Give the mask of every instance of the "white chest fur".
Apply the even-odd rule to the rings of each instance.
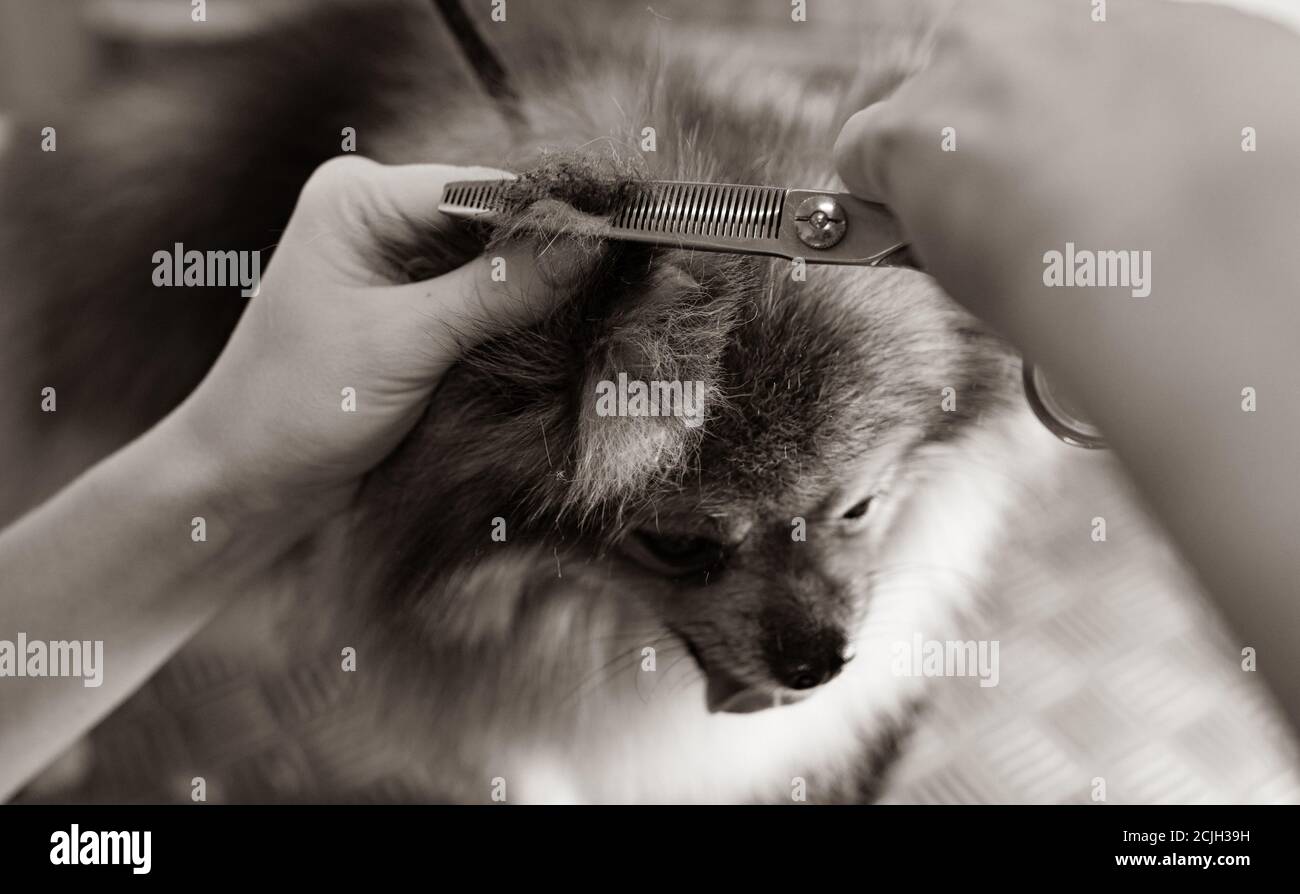
[[[841,676],[799,703],[749,714],[708,714],[700,674],[689,657],[648,673],[635,662],[583,702],[570,735],[548,743],[522,741],[499,751],[492,760],[509,785],[510,802],[689,802],[726,803],[799,799],[815,802],[831,799],[836,781],[851,785],[867,743],[886,721],[900,714],[926,684],[925,678],[899,674],[893,662],[897,645],[915,640],[967,641],[975,637],[970,610],[987,575],[988,559],[1002,537],[1004,518],[1025,485],[1059,453],[1059,446],[1025,414],[1016,414],[998,426],[986,426],[968,436],[953,453],[954,461],[937,463],[892,520],[881,570],[857,644],[857,655]],[[977,685],[972,679],[954,684]]]

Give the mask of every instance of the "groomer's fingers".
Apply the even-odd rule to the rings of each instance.
[[[358,217],[368,223],[380,223],[387,218],[426,218],[435,214],[446,183],[458,180],[482,180],[515,179],[515,175],[507,171],[483,166],[458,166],[438,164],[385,165],[357,155],[342,155],[329,160],[316,169],[304,187],[300,203],[315,202],[318,198],[326,204],[325,210],[339,216],[344,222],[356,222]]]
[[[897,151],[899,140],[898,116],[895,109],[897,100],[886,99],[871,105],[850,117],[839,134],[834,149],[834,161],[838,172],[850,193],[865,200],[889,204],[891,192],[888,176],[893,153]]]
[[[567,293],[562,275],[558,278],[539,255],[535,243],[522,242],[505,246],[488,256],[481,256],[439,277],[384,290],[398,295],[418,313],[446,328],[463,340],[477,341],[510,328],[527,325],[544,317]]]
[[[383,264],[381,249],[386,243],[433,237],[445,232],[451,239],[463,224],[436,211],[446,184],[453,181],[516,179],[510,172],[489,167],[430,164],[387,166],[359,156],[347,155],[333,158],[316,169],[306,183],[278,252],[291,256],[313,256],[328,262],[335,274],[361,285],[374,285],[392,274]]]
[[[454,335],[459,343],[478,341],[502,330],[528,324],[543,317],[565,293],[564,283],[591,259],[566,253],[567,240],[548,240],[545,245],[524,241],[508,244],[486,256],[479,256],[439,277],[412,283],[378,286],[370,276],[364,276],[365,290],[378,292],[379,301],[406,306],[391,317],[397,326],[408,320],[419,319],[425,332],[431,327]],[[515,179],[510,172],[488,167],[464,167],[436,164],[387,166],[356,156],[343,156],[326,163],[313,174],[299,202],[306,217],[346,235],[347,243],[323,239],[316,246],[328,252],[337,247],[349,249],[363,268],[368,260],[366,247],[377,246],[387,236],[413,225],[424,233],[446,229],[449,239],[462,224],[436,212],[445,185],[450,181]]]

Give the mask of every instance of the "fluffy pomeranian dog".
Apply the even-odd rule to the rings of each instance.
[[[5,495],[10,516],[161,417],[199,382],[242,310],[233,290],[158,291],[150,282],[152,253],[178,242],[201,249],[266,249],[274,244],[305,178],[355,128],[358,152],[388,163],[431,161],[493,165],[521,172],[522,203],[490,230],[460,234],[498,247],[528,243],[568,297],[548,319],[473,347],[442,382],[423,421],[368,481],[355,506],[302,550],[273,650],[292,657],[355,648],[359,667],[345,685],[348,702],[420,800],[540,802],[824,802],[872,800],[928,684],[898,671],[897,646],[913,640],[966,640],[1009,514],[1053,454],[1052,443],[1024,408],[1015,354],[916,271],[809,267],[801,277],[788,262],[604,242],[592,222],[613,214],[628,185],[651,178],[839,189],[829,153],[843,120],[887,91],[914,56],[898,52],[800,70],[758,69],[707,49],[686,30],[644,12],[589,28],[578,8],[510,9],[510,22],[483,29],[506,62],[515,96],[507,107],[489,100],[442,22],[424,2],[329,3],[266,34],[176,60],[154,61],[62,118],[58,153],[12,145],[3,172],[6,372],[20,382],[2,409],[28,474]],[[607,416],[596,412],[599,382],[634,380],[702,384],[702,425],[674,416]],[[384,247],[396,276],[420,278],[446,270],[454,252],[431,218],[409,221]],[[817,58],[816,43],[791,28],[789,57]],[[40,387],[58,388],[60,412],[39,413]],[[266,800],[267,793],[226,788],[232,799]]]

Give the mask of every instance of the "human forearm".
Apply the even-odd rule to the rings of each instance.
[[[450,180],[509,178],[507,171],[434,165],[386,166],[347,154],[324,165],[308,180],[271,263],[225,350],[199,387],[159,426],[93,469],[49,502],[0,533],[0,639],[26,633],[32,640],[102,640],[107,671],[99,688],[83,688],[81,679],[0,679],[0,801],[129,694],[235,595],[262,583],[295,542],[348,505],[367,473],[396,447],[423,411],[436,384],[465,342],[541,317],[558,295],[530,276],[531,255],[509,256],[509,282],[495,280],[490,259],[481,256],[428,281],[397,282],[380,246],[437,224],[428,218]]]
[[[102,641],[102,667],[96,668],[100,685],[87,685],[87,667],[81,677],[0,675],[0,801],[9,797],[31,776],[122,701],[238,593],[262,575],[297,532],[246,511],[241,501],[231,498],[228,475],[173,417],[88,471],[59,494],[0,533],[0,639],[15,643],[21,633],[29,643]],[[202,519],[202,540],[195,519]]]
[[[938,30],[934,62],[847,123],[836,147],[841,173],[854,192],[884,201],[896,211],[926,268],[963,305],[998,328],[1101,428],[1164,523],[1274,683],[1300,729],[1300,668],[1293,638],[1300,627],[1294,533],[1300,522],[1300,479],[1293,456],[1300,429],[1296,341],[1300,328],[1300,280],[1292,260],[1300,234],[1295,209],[1300,200],[1300,124],[1288,100],[1300,78],[1300,40],[1286,29],[1208,5],[1134,2],[1110,22],[1094,21],[1070,4],[990,1],[960,5]],[[1213,34],[1208,53],[1188,52]]]

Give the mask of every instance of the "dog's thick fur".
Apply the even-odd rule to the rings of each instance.
[[[916,272],[813,268],[798,282],[785,262],[614,245],[591,237],[583,222],[611,210],[611,190],[642,177],[836,188],[829,151],[842,120],[890,87],[906,54],[836,72],[759,71],[687,48],[671,24],[647,15],[588,37],[579,19],[511,7],[512,25],[493,34],[517,82],[527,127],[513,127],[486,100],[434,15],[421,3],[331,4],[266,36],[162,70],[146,69],[66,117],[57,154],[14,145],[4,163],[5,370],[13,456],[30,472],[0,497],[10,517],[161,417],[198,382],[239,316],[239,298],[215,289],[168,295],[150,286],[151,253],[180,241],[193,248],[266,249],[274,244],[306,176],[337,149],[343,127],[357,128],[359,152],[386,162],[478,163],[518,170],[545,195],[496,230],[492,245],[527,240],[563,258],[568,299],[547,321],[476,346],[445,379],[422,423],[368,482],[355,508],[320,535],[296,582],[286,630],[318,632],[298,648],[328,655],[353,645],[361,662],[350,695],[420,799],[488,800],[500,778],[511,801],[781,801],[804,779],[809,801],[862,800],[875,793],[884,758],[923,695],[922,682],[892,673],[892,645],[920,632],[928,639],[972,639],[963,611],[975,601],[1006,515],[1050,447],[1020,405],[1015,357]],[[807,699],[748,714],[706,712],[707,667],[752,686],[770,685],[772,617],[789,642],[834,627],[852,639],[858,657]],[[706,423],[694,430],[674,418],[597,418],[593,385],[624,371],[634,378],[706,382]],[[652,574],[623,548],[642,529],[711,536],[729,549],[725,573],[689,581]],[[434,275],[449,263],[430,226],[413,220],[384,252],[404,276]],[[43,415],[33,393],[56,386],[60,412]],[[839,518],[865,495],[874,499],[862,525]],[[644,126],[656,128],[656,151],[639,151]],[[807,522],[807,541],[790,537],[796,518]]]

